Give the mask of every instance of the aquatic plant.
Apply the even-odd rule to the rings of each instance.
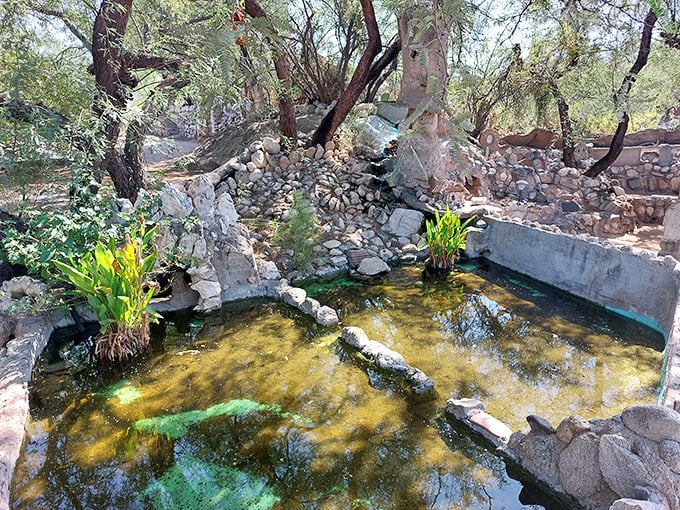
[[[150,336],[149,323],[157,322],[160,316],[148,306],[155,291],[158,287],[157,283],[148,281],[148,275],[154,269],[157,253],[150,243],[155,229],[146,230],[142,219],[138,230],[133,226],[122,247],[117,247],[113,239],[106,244],[98,240],[93,252],[86,253],[76,262],[73,257],[68,257],[70,264],[55,259],[54,264],[75,287],[74,293],[85,298],[96,314],[100,324],[100,331],[95,344],[95,352],[101,361],[122,361],[148,345]]]
[[[189,426],[209,418],[225,415],[230,416],[240,416],[255,412],[267,412],[285,418],[292,418],[299,421],[304,418],[282,411],[280,406],[276,404],[263,404],[247,399],[236,399],[218,404],[203,410],[195,410],[169,415],[139,419],[131,425],[133,429],[142,432],[152,434],[162,434],[177,440],[187,434]]]
[[[426,237],[424,243],[429,249],[428,267],[437,270],[449,270],[453,268],[456,260],[458,259],[460,250],[465,248],[468,232],[472,230],[471,224],[475,217],[473,216],[464,221],[457,215],[452,212],[447,205],[445,212],[441,215],[435,210],[435,220],[426,220]]]
[[[281,499],[276,496],[264,481],[240,470],[203,461],[185,452],[177,457],[174,465],[144,491],[143,496],[154,509],[180,508],[186,510],[224,509],[237,510],[269,510]]]

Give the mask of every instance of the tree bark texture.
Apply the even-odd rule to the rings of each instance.
[[[593,178],[597,176],[610,167],[616,160],[622,151],[624,144],[624,139],[630,119],[627,109],[627,103],[631,89],[635,82],[638,74],[647,63],[650,52],[653,28],[657,20],[657,16],[651,8],[645,17],[639,50],[635,61],[624,78],[620,87],[614,96],[614,100],[615,106],[620,115],[619,121],[608,152],[589,169],[584,175]]]
[[[569,114],[569,106],[557,85],[554,81],[551,85],[552,92],[556,99],[558,108],[562,137],[562,141],[563,161],[566,167],[573,168],[577,168],[577,163],[575,157],[575,148],[572,123]]]
[[[92,44],[93,70],[100,97],[96,98],[93,107],[94,111],[104,122],[105,148],[104,156],[97,166],[97,173],[99,178],[103,177],[103,171],[110,175],[119,198],[129,198],[134,203],[143,184],[144,176],[143,167],[129,168],[116,147],[116,143],[122,131],[122,114],[131,96],[131,89],[139,83],[128,67],[128,59],[123,48],[123,41],[132,9],[132,0],[104,0],[97,14],[94,25]]]
[[[284,52],[274,47],[274,65],[277,78],[280,82],[279,93],[279,121],[281,133],[284,137],[290,138],[295,143],[297,140],[297,130],[295,118],[295,105],[291,94],[292,87],[287,64]],[[267,18],[265,11],[256,0],[245,0],[244,8],[247,14],[254,18]]]
[[[312,136],[309,146],[314,146],[318,144],[324,144],[332,139],[337,130],[358,100],[367,83],[374,60],[381,50],[382,45],[372,0],[360,0],[363,15],[368,35],[368,42],[349,83],[338,99],[335,105],[322,120],[319,126]]]

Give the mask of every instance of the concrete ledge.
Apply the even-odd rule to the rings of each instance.
[[[659,257],[649,251],[634,249],[620,249],[608,242],[595,237],[558,233],[540,229],[534,226],[486,216],[487,228],[481,232],[471,232],[468,243],[475,253],[493,262],[640,321],[661,331],[666,338],[659,402],[676,410],[680,408],[680,265],[673,257]]]

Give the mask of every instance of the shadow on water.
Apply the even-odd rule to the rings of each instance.
[[[63,354],[80,352],[73,341],[53,342],[36,369],[31,395],[31,421],[12,487],[13,508],[158,508],[337,509],[561,508],[557,503],[507,469],[501,459],[449,424],[441,415],[447,396],[482,398],[490,412],[518,429],[528,414],[541,414],[554,422],[574,412],[590,417],[616,414],[629,404],[653,402],[661,363],[657,333],[492,266],[466,267],[442,281],[423,280],[419,270],[399,269],[375,285],[348,283],[319,289],[318,299],[339,309],[344,324],[361,326],[371,338],[383,342],[436,381],[436,393],[418,399],[404,386],[337,342],[339,329],[321,328],[290,307],[259,301],[242,302],[208,315],[172,314],[156,329],[151,351],[119,369],[101,368],[88,361],[62,363]]]

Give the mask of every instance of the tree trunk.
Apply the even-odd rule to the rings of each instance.
[[[132,9],[132,0],[104,0],[97,14],[94,25],[92,46],[93,70],[100,97],[94,101],[93,110],[104,121],[105,151],[103,159],[98,163],[96,174],[99,180],[105,171],[110,175],[119,197],[135,201],[139,190],[143,185],[143,167],[131,172],[116,147],[122,127],[121,113],[126,107],[131,94],[130,89],[136,85],[138,80],[129,70],[123,48],[123,41]]]
[[[609,151],[588,170],[584,175],[593,178],[609,168],[616,160],[622,151],[623,147],[624,139],[628,126],[630,118],[627,109],[627,103],[630,92],[639,72],[646,65],[650,51],[653,28],[657,20],[657,16],[651,8],[645,18],[638,55],[635,61],[629,71],[624,78],[621,86],[616,93],[614,97],[615,106],[620,115],[620,119],[614,136],[610,145]]]
[[[569,106],[556,83],[552,82],[550,85],[557,102],[559,116],[562,136],[562,141],[563,161],[566,167],[573,168],[577,168],[577,163],[575,157],[575,148],[572,123],[569,114]]]
[[[364,102],[369,103],[374,101],[380,87],[385,81],[389,75],[396,70],[398,61],[397,58],[401,50],[401,41],[397,37],[381,56],[371,67],[367,79],[366,90],[367,90]]]
[[[382,44],[373,6],[372,0],[360,0],[365,24],[367,29],[368,39],[366,48],[346,89],[342,92],[335,105],[326,115],[312,137],[309,145],[314,146],[318,144],[324,144],[332,139],[338,128],[350,112],[366,86],[374,60],[380,51]]]
[[[403,70],[399,101],[409,109],[407,119],[401,123],[402,136],[399,144],[397,161],[396,184],[411,188],[428,189],[437,182],[456,178],[457,168],[448,148],[448,122],[443,113],[442,106],[445,100],[448,77],[447,55],[451,20],[437,11],[441,8],[437,2],[423,2],[406,10],[399,19],[399,33],[402,48]],[[417,25],[417,10],[423,10],[422,15],[435,18],[423,31]]]
[[[281,133],[284,137],[290,138],[294,144],[297,140],[297,130],[295,116],[295,107],[291,92],[292,87],[287,64],[284,52],[273,46],[275,72],[280,83],[279,98],[279,121]],[[247,14],[254,18],[267,18],[265,11],[256,0],[245,0],[244,8]]]

